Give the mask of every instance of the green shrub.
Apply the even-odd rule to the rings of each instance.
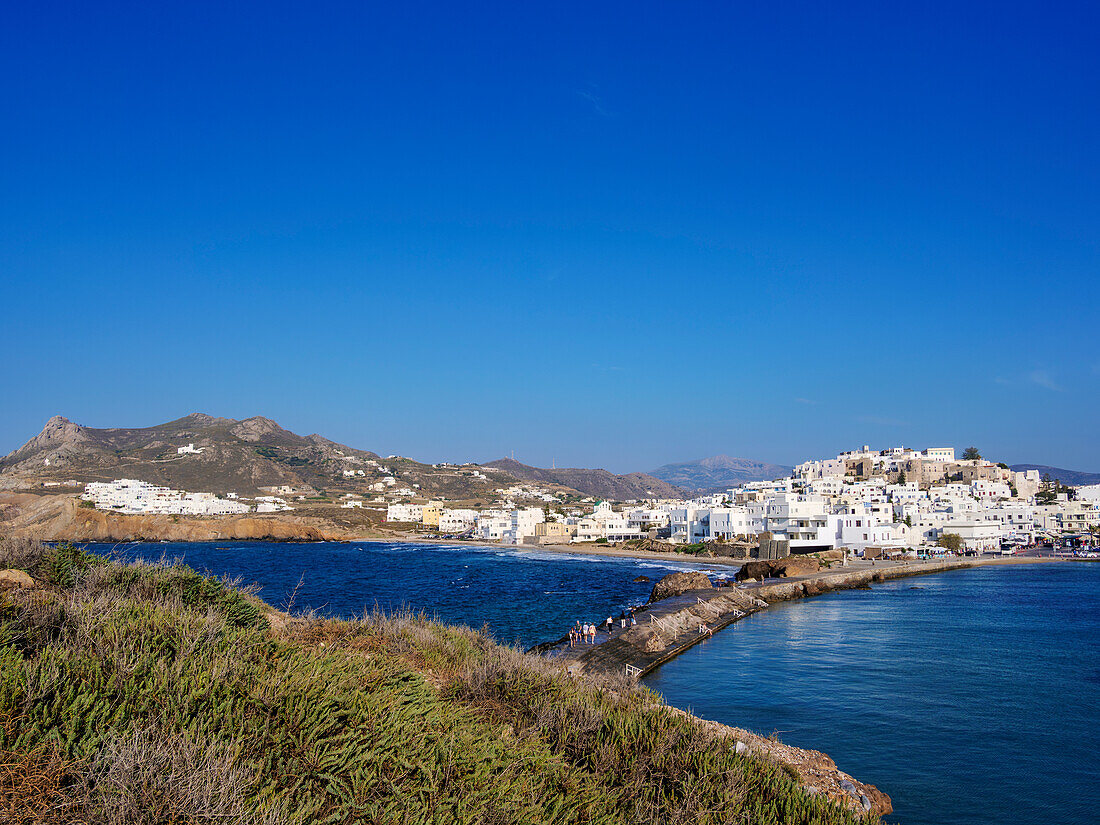
[[[694,720],[662,706],[653,694],[623,682],[604,688],[558,674],[549,663],[497,645],[477,630],[439,625],[409,613],[374,613],[354,622],[295,618],[279,631],[269,627],[255,598],[228,583],[171,563],[123,565],[57,546],[49,558],[63,585],[43,599],[31,593],[0,599],[0,752],[66,765],[71,821],[293,825],[309,823],[624,823],[852,823],[859,820],[822,798],[807,796],[789,771],[774,763],[738,754]]]

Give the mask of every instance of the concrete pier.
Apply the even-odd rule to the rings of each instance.
[[[901,562],[857,563],[796,577],[717,588],[693,590],[639,608],[636,612],[637,626],[621,629],[616,622],[610,633],[600,632],[595,644],[580,644],[570,649],[567,637],[531,649],[559,662],[570,672],[607,674],[626,673],[639,678],[693,646],[706,640],[712,634],[699,632],[700,624],[717,632],[744,617],[778,602],[808,597],[838,590],[868,587],[877,582],[996,564],[1056,562],[1052,559],[974,559],[961,559]]]

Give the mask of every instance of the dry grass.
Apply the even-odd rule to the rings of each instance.
[[[29,572],[35,571],[48,551],[48,546],[35,539],[7,535],[0,537],[0,569],[20,569]]]
[[[281,810],[258,813],[249,800],[255,780],[254,773],[239,764],[228,747],[220,743],[201,742],[187,735],[154,726],[112,737],[105,742],[86,778],[86,804],[93,817],[93,825],[226,825],[281,825],[289,820]]]

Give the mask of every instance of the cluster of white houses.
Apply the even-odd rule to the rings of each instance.
[[[677,543],[752,540],[764,533],[789,542],[792,553],[847,547],[858,552],[869,548],[902,549],[932,545],[947,532],[958,535],[968,551],[998,551],[1006,543],[1030,543],[1041,535],[1062,536],[1084,533],[1100,526],[1100,511],[1095,497],[1081,495],[1073,501],[1065,492],[1039,496],[1044,484],[1035,470],[1021,473],[981,459],[956,460],[954,448],[871,450],[867,447],[826,460],[800,464],[792,476],[774,481],[748,483],[724,493],[687,500],[665,500],[628,504],[617,510],[605,501],[588,513],[545,513],[541,507],[509,508],[482,511],[446,509],[440,502],[390,504],[387,515],[390,522],[417,522],[446,534],[465,533],[484,540],[518,544],[618,541],[657,536]]]
[[[236,494],[230,493],[224,498],[205,492],[190,493],[131,479],[120,479],[110,482],[90,482],[86,484],[82,499],[93,503],[97,509],[112,510],[128,514],[211,515],[227,515],[247,513],[253,511],[253,506],[239,500]],[[284,500],[274,496],[260,496],[255,499],[255,512],[273,512],[290,508]]]

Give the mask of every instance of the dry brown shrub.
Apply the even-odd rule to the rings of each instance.
[[[79,789],[75,794],[73,786],[75,765],[67,763],[56,755],[40,748],[29,752],[0,750],[0,822],[16,825],[85,825],[89,822],[79,812]]]
[[[283,810],[259,812],[247,801],[253,790],[253,772],[237,763],[228,745],[196,740],[182,734],[155,727],[108,739],[93,765],[87,790],[87,805],[93,816],[93,825],[229,825],[284,825],[291,820]]]
[[[34,570],[47,552],[48,548],[42,542],[31,538],[6,535],[0,537],[0,569],[13,569]]]

